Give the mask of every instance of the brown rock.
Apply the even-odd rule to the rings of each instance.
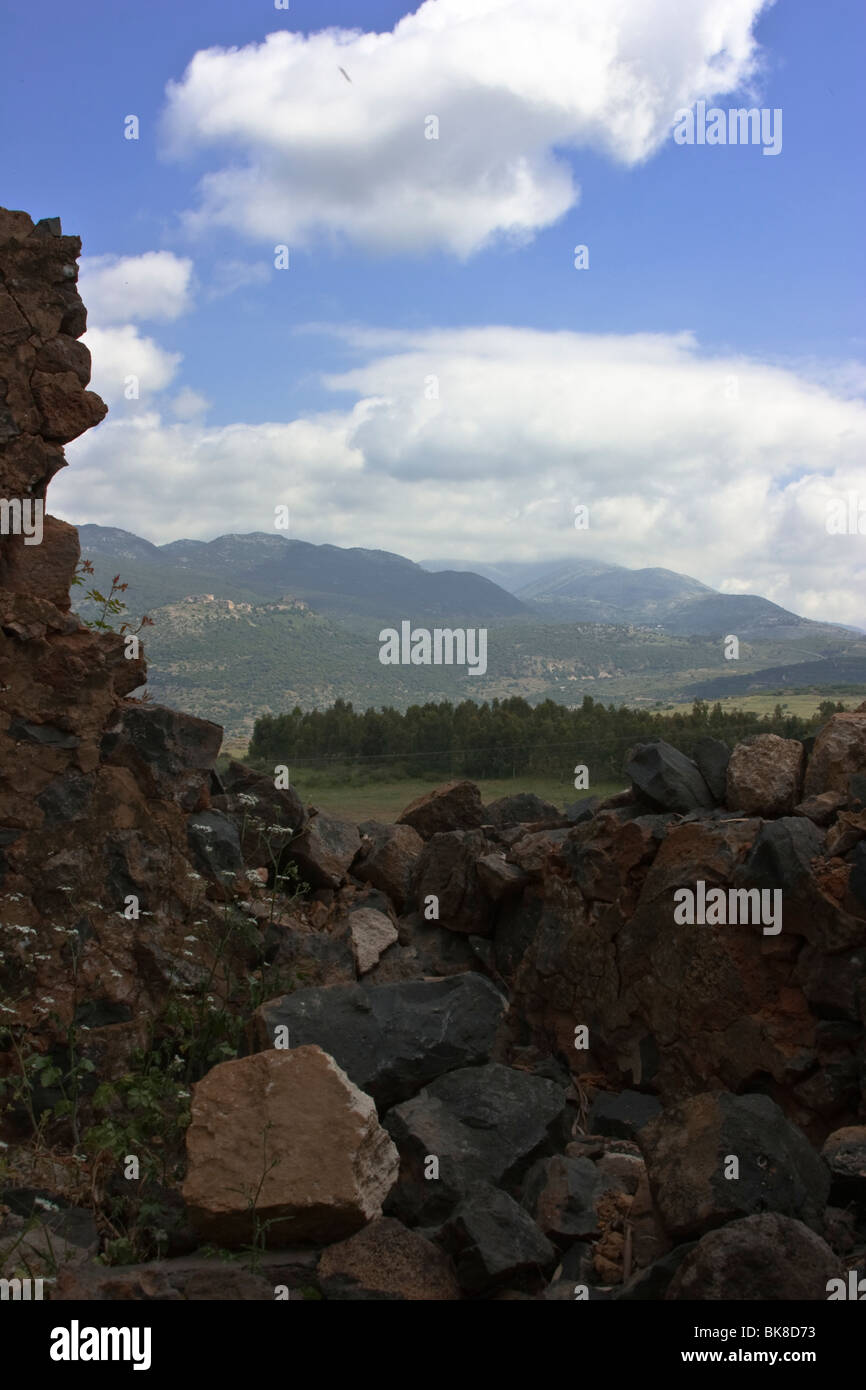
[[[398,1300],[415,1301],[446,1301],[459,1299],[460,1293],[453,1267],[447,1256],[430,1242],[395,1219],[381,1217],[347,1240],[331,1246],[322,1253],[317,1274],[328,1299]]]
[[[828,791],[846,793],[849,775],[866,773],[866,712],[835,713],[817,735],[805,774],[804,793],[807,798]]]
[[[438,900],[438,924],[448,930],[487,936],[490,930],[490,905],[483,892],[478,874],[477,862],[489,845],[481,830],[470,831],[455,831],[436,834],[428,841],[418,863],[416,889],[418,910],[423,914],[429,898]]]
[[[787,740],[772,734],[760,734],[745,740],[734,748],[728,764],[726,801],[729,808],[747,815],[770,817],[789,815],[800,798],[804,757],[803,745],[798,740]]]
[[[666,1300],[794,1301],[827,1299],[827,1281],[845,1274],[841,1262],[824,1240],[800,1221],[771,1212],[736,1220],[704,1236],[684,1258],[665,1295]]]
[[[410,825],[425,839],[442,832],[481,827],[484,818],[483,806],[479,789],[474,783],[467,781],[455,781],[421,796],[409,805],[398,818],[397,824]]]
[[[839,813],[837,821],[827,832],[826,843],[826,852],[829,857],[842,857],[849,853],[866,835],[866,811],[849,812],[844,811]]]
[[[289,851],[290,858],[297,864],[300,877],[314,888],[340,888],[360,847],[361,839],[357,826],[319,812],[313,817],[305,830],[292,841]]]
[[[808,818],[821,827],[829,825],[839,811],[846,803],[846,796],[841,793],[832,791],[813,796],[794,807],[794,814]]]
[[[255,1228],[251,1203],[258,1188],[255,1218],[270,1223],[265,1238],[270,1246],[296,1240],[334,1241],[354,1232],[381,1213],[382,1203],[398,1177],[398,1152],[377,1119],[374,1102],[353,1084],[330,1056],[314,1045],[288,1050],[271,1050],[217,1065],[193,1088],[192,1121],[187,1134],[188,1173],[182,1190],[193,1226],[209,1241],[230,1246],[251,1242]]]
[[[99,423],[107,413],[107,408],[99,396],[89,390],[82,390],[80,379],[74,372],[55,374],[37,371],[32,376],[32,388],[41,419],[41,431],[45,440],[66,444]]]
[[[479,881],[484,891],[491,900],[496,902],[520,892],[529,883],[529,877],[517,864],[511,864],[506,861],[504,853],[498,852],[483,856],[477,861],[476,868]]]
[[[385,893],[392,901],[398,913],[402,913],[410,902],[414,874],[424,843],[417,831],[407,824],[388,825],[368,823],[361,827],[365,834],[360,856],[352,868],[354,876]]]

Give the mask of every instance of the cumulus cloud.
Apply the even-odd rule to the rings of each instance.
[[[465,565],[502,559],[577,558],[676,569],[731,592],[757,592],[811,617],[866,626],[866,565],[862,535],[827,533],[827,503],[855,491],[866,503],[866,406],[800,373],[744,357],[708,357],[691,335],[591,335],[493,328],[346,334],[365,363],[326,381],[334,392],[351,393],[348,407],[286,422],[206,428],[196,423],[166,424],[153,414],[112,420],[68,447],[72,467],[52,486],[51,509],[70,518],[123,527],[152,539],[207,538],[226,531],[272,530],[275,505],[290,506],[293,536],[313,541],[389,549],[412,557],[447,556]],[[574,529],[574,508],[589,507],[589,529]]]
[[[183,387],[171,403],[172,412],[177,419],[184,420],[193,420],[202,416],[210,409],[211,402],[206,396],[188,387]]]
[[[769,0],[496,0],[428,0],[387,34],[330,29],[308,35],[283,31],[239,49],[213,48],[197,52],[180,81],[169,84],[165,117],[167,148],[178,157],[213,146],[221,163],[202,180],[200,204],[189,220],[201,228],[223,223],[255,239],[304,245],[324,236],[390,251],[419,252],[436,247],[465,258],[499,236],[524,241],[574,207],[580,193],[564,150],[592,149],[630,166],[650,157],[669,136],[678,109],[742,89],[759,71],[753,24]]]
[[[136,403],[147,400],[167,387],[173,381],[183,355],[165,350],[151,338],[142,336],[133,323],[119,326],[89,328],[83,340],[92,355],[92,389],[102,396],[112,411],[119,407],[140,408]]]
[[[192,300],[193,262],[187,258],[181,258],[168,251],[151,251],[140,255],[123,257],[111,255],[85,257],[81,263],[79,286],[83,298],[88,307],[89,321],[98,326],[144,320],[175,320],[190,309]]]

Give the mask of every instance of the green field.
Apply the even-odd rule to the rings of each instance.
[[[447,777],[437,780],[406,778],[384,781],[353,782],[336,780],[324,774],[299,770],[291,776],[292,783],[305,803],[336,817],[358,822],[376,820],[391,824],[414,799],[449,781]],[[477,783],[485,804],[506,795],[530,791],[560,807],[590,795],[608,796],[623,789],[623,783],[601,783],[587,791],[577,791],[567,779],[540,776],[536,778],[481,779]]]
[[[777,705],[781,705],[783,713],[808,719],[817,716],[819,704],[825,700],[842,701],[849,710],[854,710],[866,695],[866,691],[854,695],[849,687],[837,691],[831,688],[818,692],[812,691],[794,692],[789,689],[728,697],[719,701],[709,701],[710,705],[720,704],[723,711],[739,710],[760,715],[772,715]],[[665,714],[690,711],[693,701],[663,704],[658,707],[658,712]]]

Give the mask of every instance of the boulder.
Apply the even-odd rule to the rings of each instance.
[[[784,739],[773,734],[759,734],[743,741],[733,749],[727,769],[727,806],[733,811],[764,817],[790,816],[800,798],[803,777],[804,751],[798,740]]]
[[[285,1051],[268,1051],[217,1065],[194,1087],[191,1105],[192,1118],[186,1137],[188,1168],[182,1191],[192,1224],[206,1242],[229,1247],[252,1244],[258,1229],[269,1247],[305,1239],[324,1243],[345,1238],[379,1215],[398,1172],[398,1152],[377,1119],[374,1102],[354,1085],[333,1059],[318,1047],[307,1046]]]
[[[828,826],[835,818],[839,810],[847,804],[847,799],[844,793],[830,791],[817,794],[798,804],[794,807],[794,815],[806,817],[818,826]]]
[[[663,740],[636,745],[628,756],[625,767],[626,775],[630,777],[634,790],[654,806],[662,810],[682,813],[713,808],[715,800],[704,778],[693,761]]]
[[[412,1099],[390,1109],[384,1121],[401,1154],[400,1180],[389,1201],[389,1210],[410,1224],[432,1223],[444,1220],[476,1180],[499,1185],[516,1184],[534,1160],[563,1147],[567,1139],[568,1115],[565,1089],[555,1082],[495,1063],[453,1071],[439,1078]],[[438,1160],[438,1177],[425,1177],[429,1157]]]
[[[357,985],[302,989],[259,1006],[252,1019],[257,1047],[272,1048],[277,1026],[287,1026],[289,1046],[316,1044],[332,1056],[357,1086],[375,1099],[381,1111],[415,1094],[421,1087],[451,1070],[487,1061],[508,1002],[489,980],[473,971],[437,980],[419,980],[367,986]]]
[[[830,1134],[824,1144],[821,1155],[830,1169],[832,1184],[831,1200],[837,1205],[844,1206],[852,1202],[861,1213],[866,1209],[866,1125],[845,1126]]]
[[[539,1282],[544,1270],[549,1274],[556,1262],[556,1251],[526,1211],[510,1196],[487,1183],[481,1182],[472,1186],[443,1227],[440,1238],[444,1247],[453,1256],[460,1285],[467,1293],[478,1294],[505,1283],[510,1286],[526,1280]]]
[[[866,811],[841,811],[835,823],[827,830],[825,843],[827,856],[842,857],[848,855],[866,836]]]
[[[861,919],[845,910],[823,887],[818,872],[822,865],[825,848],[825,833],[806,818],[791,816],[764,823],[749,853],[733,874],[733,885],[780,891],[784,910],[783,933],[800,935],[825,952],[835,953],[862,944],[864,940],[864,925]],[[827,840],[839,826],[834,826],[826,833]]]
[[[589,1158],[554,1155],[535,1163],[526,1176],[523,1187],[522,1204],[529,1211],[540,1230],[549,1238],[559,1243],[596,1238],[601,1234],[597,1198],[612,1185]]]
[[[252,867],[266,866],[273,882],[273,871],[293,839],[304,827],[308,819],[302,800],[294,788],[278,789],[270,777],[261,774],[233,760],[222,777],[222,792],[212,797],[212,805],[233,815],[240,828],[245,862]]]
[[[314,888],[339,888],[344,881],[360,846],[361,841],[358,826],[318,812],[301,834],[294,838],[288,851],[289,857],[297,865],[300,878]]]
[[[460,1298],[460,1290],[452,1264],[447,1255],[424,1237],[393,1218],[383,1217],[371,1222],[360,1231],[346,1240],[329,1246],[321,1255],[318,1268],[318,1282],[327,1299],[343,1301],[452,1301]]]
[[[148,796],[175,801],[183,810],[192,811],[206,805],[210,769],[218,753],[222,739],[222,729],[214,723],[159,706],[127,704],[118,708],[107,724],[100,744],[101,761],[107,765],[124,767],[133,773],[140,787]]]
[[[731,756],[731,750],[725,742],[708,736],[704,736],[698,739],[693,749],[693,759],[717,803],[721,805],[725,803],[727,784],[726,780],[728,764]]]
[[[199,1255],[191,1255],[176,1259],[162,1259],[132,1266],[63,1265],[58,1268],[56,1282],[51,1291],[51,1300],[80,1302],[107,1301],[274,1301],[274,1288],[279,1284],[295,1289],[311,1285],[315,1278],[316,1250],[298,1247],[290,1250],[258,1252],[258,1274],[223,1259]]]
[[[806,769],[803,794],[808,797],[829,791],[847,792],[850,776],[866,773],[866,714],[859,712],[834,714],[818,733]]]
[[[423,795],[411,803],[397,819],[397,825],[410,825],[425,840],[439,833],[462,829],[467,830],[481,827],[485,818],[479,789],[474,783],[467,781],[455,781]]]
[[[267,928],[266,939],[267,959],[276,972],[291,973],[302,986],[318,986],[356,983],[357,969],[348,934],[344,931],[314,930],[299,921],[288,920],[271,923]]]
[[[438,904],[438,921],[440,926],[452,931],[484,936],[489,934],[491,926],[490,907],[479,878],[477,863],[485,854],[489,846],[486,838],[480,830],[435,833],[427,842],[418,862],[415,891],[418,910],[423,913],[429,898],[434,897]]]
[[[420,913],[411,913],[399,919],[398,928],[400,943],[390,949],[365,979],[368,984],[383,984],[434,976],[443,977],[478,969],[478,961],[472,947],[473,938],[445,930],[436,921],[426,921]]]
[[[476,864],[478,879],[483,890],[493,902],[499,902],[504,898],[520,894],[530,880],[528,874],[516,864],[511,864],[506,861],[504,853],[497,852],[480,857]]]
[[[520,823],[555,821],[563,819],[563,812],[551,803],[530,792],[520,792],[497,799],[484,808],[483,823],[497,827],[503,827]]]
[[[830,1172],[800,1130],[789,1122],[778,1105],[767,1096],[757,1094],[734,1096],[724,1092],[705,1093],[672,1107],[639,1131],[638,1141],[645,1158],[650,1185],[664,1228],[675,1241],[692,1237],[735,1218],[769,1210],[801,1219],[808,1225],[819,1229],[830,1188]]]
[[[355,877],[379,889],[389,897],[398,913],[405,911],[411,899],[413,879],[418,859],[424,846],[421,836],[408,824],[387,825],[369,821],[360,827],[363,836],[360,853],[351,870]]]
[[[349,917],[349,931],[352,950],[359,976],[366,974],[377,964],[381,956],[398,938],[398,931],[390,919],[383,913],[371,908],[362,908],[351,913]]]
[[[705,1235],[682,1259],[664,1297],[671,1301],[782,1301],[796,1303],[807,1300],[826,1301],[828,1281],[844,1274],[841,1262],[822,1238],[800,1221],[774,1211],[738,1219]]]
[[[236,824],[226,816],[216,811],[209,810],[195,813],[189,817],[187,824],[187,836],[191,857],[202,875],[228,889],[235,887],[244,888],[246,881],[239,834]]]

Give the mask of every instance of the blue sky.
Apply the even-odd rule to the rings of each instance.
[[[757,0],[618,0],[608,8],[590,0],[430,0],[418,17],[410,5],[292,0],[288,12],[247,0],[72,7],[52,1],[5,15],[0,84],[4,204],[54,216],[83,239],[82,289],[89,306],[94,383],[112,407],[108,422],[67,451],[73,465],[54,485],[50,502],[60,516],[126,527],[157,541],[270,527],[274,504],[288,502],[296,536],[479,561],[574,553],[573,506],[586,500],[594,518],[582,552],[628,564],[666,564],[733,591],[757,591],[815,617],[866,621],[854,580],[863,561],[863,535],[828,536],[823,520],[830,499],[866,491],[863,469],[863,217],[861,71],[866,16],[855,0],[783,0],[765,7]],[[675,111],[705,96],[710,105],[782,108],[783,150],[766,157],[759,146],[679,146],[669,136]],[[424,141],[419,122],[439,111],[439,141]],[[140,376],[141,398],[127,401],[120,386],[130,371]],[[189,70],[195,55],[214,48],[239,50]],[[290,270],[274,270],[274,245],[290,245]],[[290,50],[263,41],[280,30],[298,36]],[[123,139],[124,117],[139,116],[140,139]],[[589,246],[589,269],[573,267],[575,244]],[[152,278],[123,304],[143,266]],[[147,259],[127,277],[126,257]]]

